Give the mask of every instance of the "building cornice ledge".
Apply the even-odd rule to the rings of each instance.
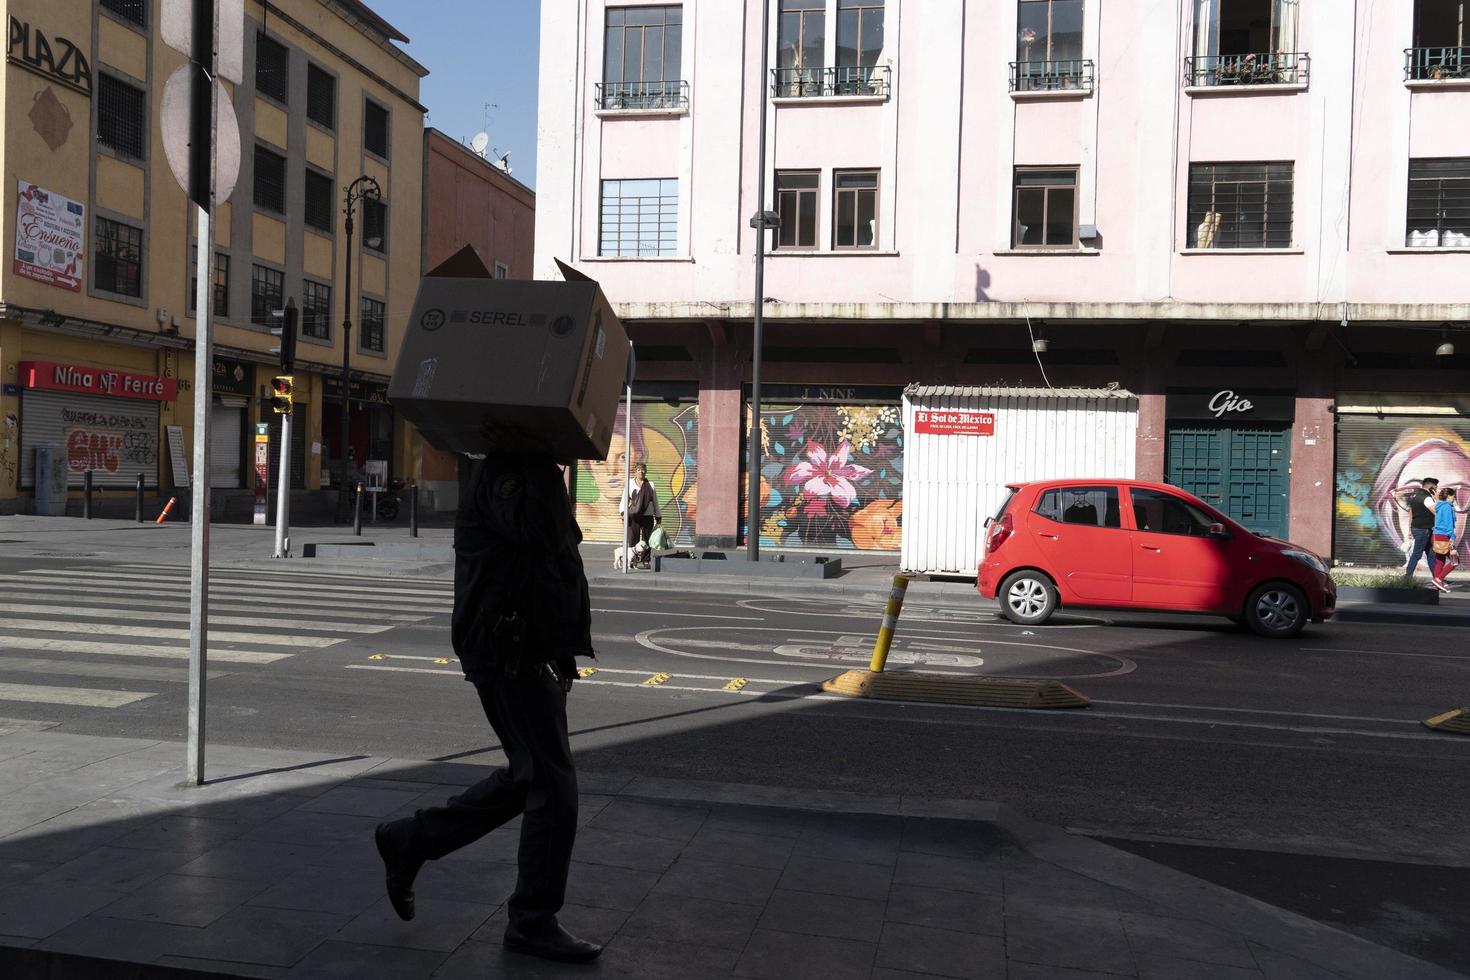
[[[1342,302],[1270,303],[1108,302],[970,302],[796,303],[767,302],[764,307],[764,319],[807,322],[856,320],[906,322],[944,320],[953,321],[1025,320],[1026,316],[1050,320],[1300,322],[1340,322],[1345,314]],[[615,303],[619,318],[629,320],[701,321],[716,318],[752,320],[754,304],[749,302]],[[1437,322],[1470,320],[1470,303],[1442,304],[1404,303],[1348,303],[1345,313],[1350,322]]]

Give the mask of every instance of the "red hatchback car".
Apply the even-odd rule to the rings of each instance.
[[[1300,632],[1308,621],[1323,622],[1335,613],[1336,589],[1324,561],[1308,550],[1248,530],[1190,494],[1165,484],[1118,480],[1056,480],[1015,485],[995,516],[988,520],[984,554],[978,568],[977,586],[982,597],[999,599],[1004,616],[1025,626],[1045,623],[1059,607],[1115,608],[1203,613],[1228,617],[1267,637],[1291,637]]]

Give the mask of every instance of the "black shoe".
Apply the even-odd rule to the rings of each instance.
[[[413,885],[416,875],[425,862],[404,857],[399,853],[387,833],[388,824],[384,823],[377,826],[375,833],[376,847],[385,865],[387,893],[395,913],[404,921],[412,920],[415,915],[415,903]]]
[[[577,963],[589,962],[599,957],[603,947],[594,943],[576,938],[557,923],[553,923],[548,929],[531,932],[523,931],[514,924],[508,926],[504,936],[505,949],[558,962]]]

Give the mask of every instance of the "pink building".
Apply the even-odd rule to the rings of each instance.
[[[681,540],[730,544],[743,537],[744,414],[750,371],[757,211],[781,214],[765,255],[762,539],[773,545],[896,549],[902,514],[898,405],[905,384],[1121,387],[1137,395],[1137,477],[1180,483],[1257,529],[1288,536],[1346,563],[1393,564],[1402,530],[1384,492],[1421,474],[1470,487],[1470,182],[1470,0],[1174,0],[1105,4],[1098,0],[770,0],[769,71],[761,75],[761,0],[543,3],[536,276],[552,277],[559,257],[599,280],[629,326],[641,356],[633,449],[677,512]],[[616,474],[593,463],[578,478],[579,511],[592,534],[615,527]],[[763,103],[768,136],[764,161],[757,153]]]

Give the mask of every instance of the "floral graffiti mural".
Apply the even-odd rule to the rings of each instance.
[[[1441,488],[1456,489],[1457,526],[1463,528],[1470,505],[1470,422],[1454,419],[1344,417],[1340,420],[1335,496],[1335,560],[1360,565],[1401,565],[1404,561],[1404,543],[1409,537],[1409,515],[1394,505],[1391,493],[1431,475],[1439,480]],[[1460,547],[1463,561],[1470,557],[1462,536]]]
[[[780,547],[825,547],[867,550],[899,550],[902,512],[902,427],[897,405],[860,406],[808,404],[762,409],[761,544]]]

